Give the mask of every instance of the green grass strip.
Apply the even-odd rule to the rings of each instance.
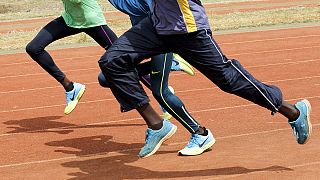
[[[252,12],[236,12],[228,14],[220,15],[209,15],[209,18],[212,30],[216,31],[227,30],[233,30],[245,28],[260,28],[276,25],[298,24],[301,23],[315,23],[320,22],[320,8],[316,7],[292,7],[290,8],[285,8],[279,9],[258,11]],[[17,32],[13,31],[8,33],[0,34],[0,51],[6,51],[11,50],[24,49],[26,45],[36,34],[39,30],[32,30],[34,31],[22,32]],[[90,37],[84,34],[79,34],[74,36],[73,36],[62,39],[50,45],[50,47],[60,46],[61,45],[89,43],[94,41]],[[126,31],[130,27],[130,23],[128,19],[120,21],[113,21],[109,23],[109,26],[119,35]]]

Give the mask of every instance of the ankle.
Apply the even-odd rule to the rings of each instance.
[[[295,121],[299,118],[300,114],[300,113],[299,109],[295,106],[294,107],[295,111],[294,115],[290,118],[289,117],[289,122],[291,122]]]
[[[208,134],[208,132],[205,127],[201,127],[201,125],[195,133],[196,134],[204,136],[207,136]]]
[[[72,91],[74,89],[74,85],[73,82],[70,82],[69,84],[64,87],[66,92]]]
[[[162,122],[155,124],[151,124],[147,127],[153,130],[160,130],[163,126],[163,120]]]

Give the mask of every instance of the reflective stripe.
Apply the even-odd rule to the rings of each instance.
[[[160,94],[161,98],[168,108],[178,117],[181,121],[182,122],[192,130],[192,132],[195,132],[192,127],[189,126],[188,123],[187,123],[171,108],[165,100],[163,96],[163,91],[162,93],[163,85],[164,74],[166,67],[165,67],[167,59],[167,54],[165,54],[164,64],[163,69],[161,80],[160,90]],[[183,110],[194,124],[197,124],[199,127],[198,123],[195,122],[186,112],[182,106],[182,108]]]
[[[230,64],[250,83],[254,86],[267,101],[276,111],[278,111],[278,107],[277,109],[276,107],[266,96],[252,81],[241,72],[241,70],[236,67],[232,62],[231,60],[230,63]],[[212,39],[212,38],[207,32],[207,30],[204,31],[206,31],[206,35],[208,36],[215,47],[216,49],[219,53],[221,57],[223,62],[226,63],[227,63],[227,62],[223,60],[223,56],[219,49],[218,49],[216,45]]]

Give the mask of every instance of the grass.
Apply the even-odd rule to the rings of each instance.
[[[60,14],[63,10],[63,8],[61,0],[9,0],[11,1],[5,0],[0,0],[0,21],[4,21],[20,19],[41,18],[41,17],[56,16]],[[116,10],[111,4],[106,1],[108,0],[98,0],[99,4],[100,4],[103,11],[114,11]]]
[[[226,30],[243,28],[252,27],[258,27],[274,25],[291,24],[301,23],[320,22],[320,8],[312,7],[309,8],[305,7],[292,7],[290,8],[284,8],[278,9],[249,12],[244,13],[240,12],[231,13],[224,15],[209,15],[209,19],[213,30]]]
[[[211,26],[213,31],[222,30],[229,30],[252,27],[261,27],[274,25],[291,24],[315,22],[320,22],[320,8],[316,6],[307,7],[299,6],[294,7],[274,9],[270,10],[262,10],[250,12],[236,12],[220,15],[210,13],[213,11],[208,11],[208,14]],[[45,17],[49,15],[56,16],[60,14],[62,10],[62,8],[60,0],[42,0],[37,1],[33,0],[11,0],[10,3],[4,3],[4,0],[0,0],[0,18],[1,22],[5,15],[8,21],[10,18],[21,19],[21,17],[28,18],[26,19],[37,17]],[[38,28],[28,31],[13,31],[0,34],[0,51],[16,50],[14,49],[22,50],[29,41],[34,37],[41,27],[36,27]],[[80,34],[71,36],[55,42],[49,46],[51,47],[73,44],[80,44],[95,43],[92,39],[85,34]],[[121,34],[131,26],[128,18],[121,18],[120,20],[116,17],[107,17],[108,25],[119,35]],[[250,0],[203,0],[202,3],[223,3],[248,1]],[[98,0],[104,11],[116,10],[103,0]]]
[[[0,35],[0,55],[2,51],[19,50],[23,50],[29,41],[39,32],[40,28],[29,31],[12,31],[7,33],[1,34]],[[60,40],[56,41],[49,45],[49,47],[54,47],[63,45],[76,44],[82,44],[93,43],[94,41],[92,38],[87,35],[83,33],[82,33],[64,38]],[[126,30],[130,28],[130,23],[129,19],[124,20],[118,23],[108,23],[109,26],[112,27],[112,30],[117,33],[118,37],[119,36]]]
[[[63,9],[62,5],[61,0],[37,0],[39,1],[33,0],[0,0],[0,21],[4,21],[20,19],[41,18],[41,17],[56,16],[60,14]],[[97,0],[101,7],[103,11],[117,11],[107,0]],[[238,2],[252,1],[254,0],[202,0],[202,3],[218,3],[216,4]],[[256,0],[254,1],[260,1]]]

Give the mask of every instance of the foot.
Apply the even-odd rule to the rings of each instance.
[[[71,113],[75,108],[78,102],[84,93],[85,91],[85,85],[83,85],[79,83],[74,83],[74,89],[72,91],[66,92],[66,106],[64,112],[67,115]]]
[[[208,133],[206,136],[201,135],[197,134],[192,134],[191,138],[190,138],[189,142],[185,148],[179,151],[179,155],[188,156],[193,156],[202,154],[204,152],[213,146],[215,142],[215,138],[213,136],[210,130],[207,129]]]
[[[195,75],[195,72],[192,66],[177,54],[173,54],[172,64],[171,69],[173,71],[183,71],[192,76]]]
[[[169,112],[165,111],[161,106],[161,108],[163,111],[162,118],[166,120],[170,120],[172,117],[172,116]]]
[[[177,129],[178,128],[169,121],[165,120],[163,122],[163,127],[159,130],[153,130],[149,128],[147,129],[146,134],[146,138],[145,145],[141,150],[139,153],[139,155],[142,159],[143,158],[153,155],[160,147],[162,143],[168,139],[176,132]]]
[[[295,104],[296,108],[300,111],[300,114],[297,120],[289,122],[289,123],[293,130],[294,136],[295,136],[298,143],[301,144],[305,144],[309,139],[312,132],[312,125],[310,120],[311,106],[308,100],[305,99],[305,100],[300,101]]]

